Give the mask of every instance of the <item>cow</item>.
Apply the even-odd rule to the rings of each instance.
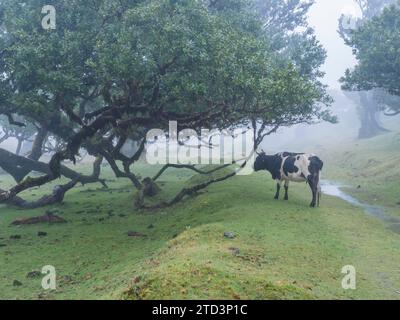
[[[267,155],[263,150],[255,160],[254,169],[257,172],[261,170],[265,170],[270,172],[273,179],[277,181],[277,188],[275,196],[275,199],[279,199],[279,196],[282,183],[284,182],[285,192],[284,200],[288,200],[288,196],[289,182],[305,182],[309,184],[312,192],[312,200],[310,207],[316,207],[319,203],[321,191],[320,184],[320,173],[323,167],[323,162],[315,154],[301,153],[296,153],[284,152],[273,155]]]

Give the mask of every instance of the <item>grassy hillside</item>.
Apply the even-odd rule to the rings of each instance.
[[[295,185],[290,189],[290,202],[273,200],[274,184],[265,173],[236,178],[214,185],[198,196],[169,209],[155,212],[138,212],[132,209],[133,196],[131,186],[124,180],[110,182],[110,190],[95,190],[97,186],[79,187],[68,194],[65,203],[50,208],[69,222],[61,225],[9,226],[15,218],[44,214],[45,209],[23,211],[2,207],[0,213],[0,298],[13,299],[111,299],[164,299],[168,298],[199,299],[213,298],[220,299],[321,299],[400,298],[400,275],[397,270],[400,259],[400,236],[385,229],[380,222],[365,215],[362,211],[335,198],[324,197],[322,207],[317,209],[309,209],[310,195],[307,185]],[[46,292],[41,289],[41,277],[32,279],[26,277],[28,272],[41,269],[45,265],[54,265],[57,271],[58,286],[56,291]],[[192,177],[189,172],[171,171],[160,181],[166,191],[160,197],[169,197],[189,179],[189,183],[202,178]],[[354,265],[357,270],[357,291],[344,291],[341,287],[342,275],[341,270],[344,265]],[[37,197],[50,189],[46,187],[24,194],[28,197]],[[144,237],[128,237],[128,231],[140,232]],[[223,234],[228,231],[234,233],[235,239],[226,239]],[[38,237],[38,231],[48,232],[47,237]],[[140,170],[145,177],[149,169],[142,166]],[[2,185],[9,184],[9,180],[2,176]],[[14,279],[20,281],[22,286],[13,286]],[[11,235],[20,235],[22,239],[12,240]]]
[[[345,186],[344,189],[358,198],[370,203],[382,205],[386,207],[394,214],[400,215],[400,132],[394,132],[370,139],[354,141],[337,146],[331,147],[329,151],[322,152],[327,164],[325,168],[324,177],[334,181],[342,182]]]

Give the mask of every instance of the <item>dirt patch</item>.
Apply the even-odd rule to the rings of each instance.
[[[68,222],[64,219],[58,216],[53,214],[47,213],[47,214],[40,216],[33,217],[29,218],[21,218],[14,221],[10,224],[15,226],[22,225],[29,225],[43,223],[64,223]]]
[[[144,234],[139,232],[133,231],[128,231],[127,235],[130,237],[146,237],[148,236]]]

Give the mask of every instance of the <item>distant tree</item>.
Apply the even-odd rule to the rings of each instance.
[[[386,115],[391,115],[391,112],[387,112],[393,102],[393,97],[389,97],[389,93],[383,93],[373,89],[369,90],[365,89],[359,91],[358,94],[347,93],[348,97],[356,103],[359,107],[359,113],[361,124],[359,132],[359,138],[369,138],[388,131],[379,124],[379,115],[381,111],[384,111]],[[397,0],[354,0],[358,5],[362,14],[361,18],[341,16],[339,20],[339,33],[347,45],[352,46],[352,38],[357,29],[381,12],[387,6],[392,4]],[[349,90],[345,85],[344,89]]]
[[[347,69],[345,77],[342,80],[344,89],[349,90],[370,90],[376,88],[383,89],[377,93],[376,97],[385,108],[387,115],[395,115],[400,114],[400,106],[399,102],[400,92],[400,9],[399,5],[393,5],[384,9],[382,13],[374,17],[359,28],[355,30],[349,42],[358,61],[358,65],[351,71]],[[384,94],[389,93],[391,96]]]
[[[24,126],[19,126],[10,124],[8,120],[4,117],[0,117],[0,127],[3,133],[3,137],[0,138],[0,142],[4,142],[8,139],[13,138],[17,140],[16,151],[15,149],[15,154],[20,155],[22,149],[25,142],[32,143],[35,133],[36,135],[37,130],[32,123],[22,120],[24,119],[17,118],[17,122],[18,121],[24,124]]]

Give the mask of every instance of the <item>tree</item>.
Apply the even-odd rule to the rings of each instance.
[[[84,148],[91,155],[105,159],[117,177],[129,178],[137,189],[143,190],[144,183],[130,170],[146,148],[146,133],[153,128],[168,131],[168,121],[178,121],[178,130],[188,128],[198,132],[203,128],[222,130],[251,127],[255,131],[254,148],[258,146],[264,136],[275,131],[281,126],[324,120],[334,120],[327,109],[330,99],[319,79],[321,74],[318,70],[326,54],[309,29],[304,33],[296,32],[297,19],[304,24],[305,18],[294,9],[294,20],[285,24],[286,31],[272,39],[265,18],[252,1],[240,0],[203,1],[187,0],[100,0],[88,2],[82,0],[52,1],[58,13],[56,30],[43,30],[40,24],[40,10],[46,1],[33,0],[22,6],[14,1],[5,0],[0,3],[5,31],[2,41],[0,60],[3,87],[0,104],[0,113],[23,116],[37,122],[51,134],[65,140],[65,147],[54,154],[44,175],[36,178],[26,178],[11,189],[0,193],[0,202],[8,202],[24,190],[55,180],[62,174],[72,176],[62,165],[62,160],[74,161],[80,149]],[[128,140],[139,142],[134,155],[125,155],[121,151]],[[206,183],[189,190],[182,190],[170,204],[180,200],[186,195],[210,185]],[[287,10],[284,0],[273,0],[279,10]],[[295,48],[301,48],[306,55],[296,54]],[[282,12],[271,12],[271,16]]]
[[[19,156],[25,142],[29,143],[33,143],[33,138],[37,130],[32,123],[25,121],[22,119],[17,118],[17,122],[18,121],[24,124],[23,126],[18,126],[10,124],[6,118],[0,118],[0,125],[3,132],[3,136],[0,140],[0,142],[4,142],[8,139],[13,138],[17,140],[17,144],[15,152]]]
[[[388,131],[379,124],[379,114],[382,110],[387,111],[388,108],[393,100],[392,98],[379,92],[374,89],[360,91],[358,95],[347,93],[348,97],[352,100],[359,106],[359,110],[361,125],[359,132],[359,138],[369,138]],[[395,2],[395,0],[355,0],[361,10],[362,16],[361,18],[349,17],[342,15],[339,20],[339,33],[347,45],[352,46],[352,38],[355,30],[378,14],[387,6]],[[384,112],[386,115],[390,115],[391,113]],[[345,86],[344,90],[349,90]]]
[[[345,77],[342,80],[344,89],[349,90],[371,90],[375,88],[383,89],[378,92],[377,97],[382,105],[387,109],[386,115],[395,115],[400,114],[400,106],[399,102],[400,90],[400,62],[399,58],[400,50],[400,9],[399,5],[393,5],[384,9],[380,15],[376,16],[362,26],[353,33],[350,44],[358,61],[358,65],[351,71],[347,69]],[[385,93],[391,94],[389,96]]]

